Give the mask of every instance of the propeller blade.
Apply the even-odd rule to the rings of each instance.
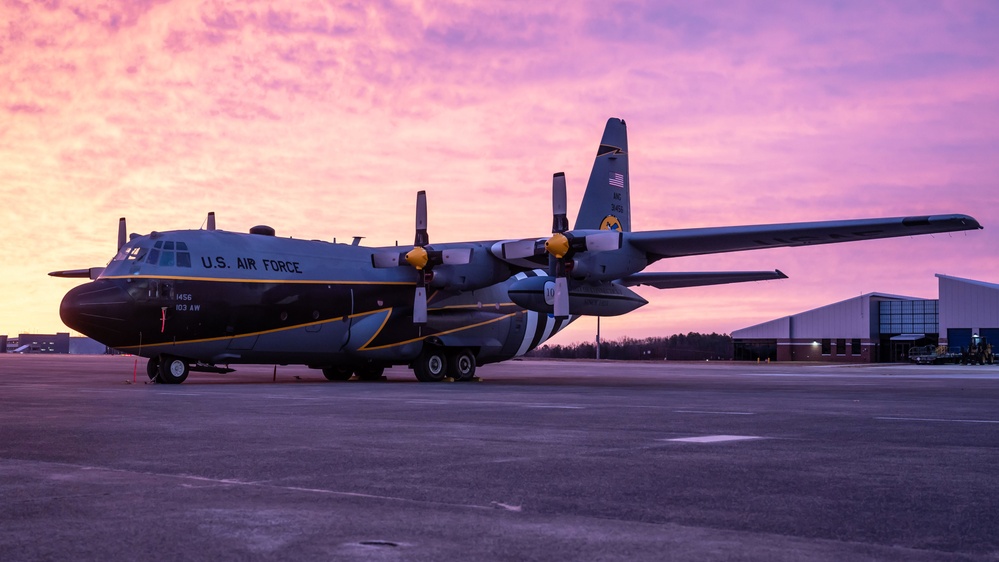
[[[596,252],[616,250],[621,247],[621,240],[622,236],[620,232],[614,231],[607,231],[593,234],[587,234],[585,237],[586,250]]]
[[[401,254],[397,252],[390,253],[387,252],[383,253],[375,253],[371,255],[373,268],[387,268],[399,266],[402,259],[403,259]]]
[[[566,183],[565,176],[563,172],[553,174],[552,193],[553,223],[552,233],[561,233],[568,230],[567,206]]]
[[[569,317],[569,299],[567,279],[563,276],[555,277],[555,290],[553,306],[554,317],[557,319],[564,319]]]
[[[417,193],[416,214],[416,234],[414,246],[421,247],[425,246],[429,244],[429,238],[427,230],[427,205],[426,192],[421,190]]]
[[[119,220],[117,240],[117,249],[120,250],[125,244],[127,240],[126,227],[126,221],[125,217],[121,217]]]
[[[207,227],[206,225],[207,230],[212,231],[216,230],[216,224],[215,215],[214,211],[208,213],[207,220]]]
[[[454,249],[443,250],[441,254],[442,262],[443,264],[454,265],[463,265],[467,264],[471,261],[472,249],[470,248],[460,248]]]
[[[425,286],[417,286],[415,293],[413,311],[413,320],[415,324],[425,324],[427,320],[427,296]]]

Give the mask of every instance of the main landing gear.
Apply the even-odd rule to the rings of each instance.
[[[414,362],[412,366],[417,379],[421,382],[439,382],[448,377],[456,381],[469,381],[473,379],[476,368],[475,355],[467,348],[451,348],[432,346],[427,346],[421,355]]]

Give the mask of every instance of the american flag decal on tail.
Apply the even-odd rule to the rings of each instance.
[[[619,188],[623,189],[624,185],[624,179],[623,174],[615,172],[610,172],[609,177],[609,185]]]

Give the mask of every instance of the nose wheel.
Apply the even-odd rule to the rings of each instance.
[[[159,379],[159,373],[160,359],[157,355],[157,357],[153,357],[148,360],[146,368],[146,372],[149,380],[157,382],[161,382]]]
[[[158,362],[156,369],[157,376],[155,378],[156,382],[167,384],[179,384],[185,381],[189,373],[189,365],[187,361],[178,357],[167,355],[163,355],[158,358],[152,358],[147,366],[147,374],[150,374],[151,380],[152,364],[154,360]]]

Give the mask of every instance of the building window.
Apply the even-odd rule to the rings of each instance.
[[[846,340],[841,338],[836,340],[837,355],[842,356],[846,355]]]
[[[821,351],[822,355],[831,355],[831,339],[826,338],[821,340]]]
[[[861,339],[851,339],[851,355],[856,356],[861,355]]]
[[[879,321],[881,334],[916,334],[921,333],[928,334],[937,332],[939,321],[939,300],[917,300],[915,301],[880,301],[879,306]]]

